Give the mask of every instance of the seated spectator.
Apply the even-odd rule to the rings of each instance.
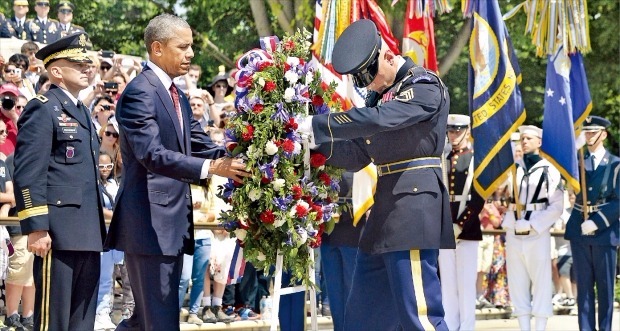
[[[102,129],[100,128],[107,126],[108,121],[115,113],[115,107],[113,99],[109,95],[105,95],[95,99],[91,108],[91,117],[98,133]]]
[[[17,135],[17,122],[19,117],[16,106],[17,104],[17,99],[21,94],[15,85],[11,83],[4,83],[0,88],[0,98],[1,102],[0,107],[0,120],[6,125],[8,134],[6,142],[0,146],[0,152],[8,155],[14,153]]]

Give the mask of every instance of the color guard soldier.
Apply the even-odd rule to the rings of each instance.
[[[560,217],[564,209],[563,203],[564,197],[560,172],[548,161],[539,155],[540,147],[542,143],[542,129],[531,125],[519,126],[523,155],[523,159],[518,163],[516,175],[517,197],[511,207],[511,211],[506,212],[502,225],[506,230],[506,257],[507,273],[510,280],[510,295],[514,308],[513,314],[518,318],[520,329],[524,331],[531,330],[531,317],[534,316],[535,326],[532,330],[544,330],[549,317],[553,316],[551,278],[551,244],[550,229]]]
[[[54,42],[60,38],[60,33],[59,24],[57,20],[49,18],[48,16],[50,9],[50,5],[49,0],[37,0],[35,4],[35,10],[37,13],[37,17],[30,22],[29,29],[30,30],[29,39],[33,41],[46,44]]]
[[[28,36],[30,32],[29,27],[31,20],[26,18],[26,14],[28,13],[29,9],[29,5],[27,0],[13,0],[13,6],[14,16],[6,19],[4,24],[0,27],[0,38],[15,38],[23,40],[28,40]]]
[[[477,263],[479,241],[483,239],[478,215],[481,211],[485,201],[472,186],[474,173],[473,150],[470,140],[470,117],[465,115],[452,114],[447,117],[447,136],[452,149],[447,156],[447,184],[450,196],[450,204],[452,220],[456,241],[456,249],[441,249],[438,260],[441,279],[442,298],[450,298],[450,300],[444,300],[445,320],[450,330],[474,330],[475,326]]]
[[[78,33],[61,39],[39,50],[35,56],[45,64],[52,85],[49,91],[32,99],[25,108],[18,122],[19,131],[15,153],[15,173],[14,178],[17,209],[23,234],[28,236],[28,249],[35,254],[33,274],[36,288],[35,313],[35,330],[93,330],[100,268],[100,254],[102,250],[105,228],[99,191],[97,186],[99,141],[88,111],[77,98],[79,92],[88,85],[89,58],[85,49],[87,34]]]
[[[308,118],[300,124],[300,132],[312,134],[319,151],[328,157],[329,164],[357,171],[374,161],[379,174],[373,207],[360,240],[352,286],[345,310],[344,330],[415,330],[428,329],[447,330],[442,304],[440,285],[437,273],[438,248],[454,248],[455,244],[447,191],[442,181],[441,158],[446,135],[446,124],[450,104],[447,89],[434,73],[414,64],[411,59],[394,54],[382,40],[374,23],[369,20],[359,20],[350,25],[337,40],[332,56],[334,69],[341,74],[350,74],[356,86],[370,91],[366,101],[367,107],[353,108],[344,113],[318,115]],[[378,304],[368,304],[370,298],[382,298]]]
[[[578,316],[579,330],[612,330],[612,325],[615,275],[617,259],[617,248],[620,243],[619,212],[620,183],[619,179],[620,165],[620,158],[610,153],[603,145],[607,135],[606,128],[612,124],[609,120],[595,115],[587,118],[583,126],[588,151],[585,156],[585,185],[577,196],[575,205],[566,227],[565,238],[570,241],[574,267],[576,271]],[[598,301],[598,329],[596,324],[595,311]],[[584,209],[586,209],[587,218],[584,222]],[[585,207],[583,193],[587,197]],[[596,298],[594,289],[596,284]]]
[[[73,12],[75,9],[75,5],[68,1],[61,1],[57,6],[58,21],[59,21],[60,36],[61,38],[72,34],[80,32],[84,33],[85,32],[84,28],[78,25],[72,23],[73,16]]]

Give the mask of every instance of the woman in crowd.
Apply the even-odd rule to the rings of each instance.
[[[91,108],[91,118],[96,129],[99,132],[101,129],[106,127],[110,118],[115,115],[115,109],[114,100],[110,97],[104,94],[103,96],[96,98]]]
[[[22,54],[13,54],[9,59],[7,66],[10,69],[14,69],[13,75],[9,81],[17,86],[22,95],[23,95],[29,100],[33,98],[36,94],[34,88],[32,84],[26,77],[26,73],[29,68],[29,61],[27,56]]]

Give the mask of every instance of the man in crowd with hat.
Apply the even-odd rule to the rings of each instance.
[[[29,10],[28,0],[13,0],[13,6],[14,16],[10,18],[5,20],[4,24],[0,28],[0,38],[15,38],[23,40],[28,40],[30,32],[30,24],[31,20],[25,18]]]
[[[60,33],[59,24],[57,20],[49,18],[48,16],[50,9],[50,4],[49,0],[36,0],[35,6],[35,10],[38,16],[30,22],[29,27],[30,32],[29,39],[33,41],[46,44],[54,42],[60,38]]]
[[[445,320],[450,330],[473,330],[475,325],[477,261],[479,241],[483,239],[478,215],[481,211],[485,201],[472,186],[474,173],[473,150],[470,140],[470,116],[451,113],[448,117],[447,126],[447,137],[452,149],[447,156],[447,185],[449,192],[451,213],[456,242],[456,249],[440,249],[438,261],[441,278],[441,285],[442,297],[451,299],[444,300]]]
[[[367,107],[353,108],[344,113],[318,115],[308,118],[300,124],[300,131],[309,134],[323,154],[327,156],[329,164],[357,172],[373,161],[378,167],[378,179],[374,205],[360,240],[352,286],[345,310],[344,330],[417,330],[428,329],[447,330],[442,304],[440,285],[437,273],[438,248],[454,248],[455,244],[447,191],[442,181],[441,158],[446,136],[446,124],[450,104],[447,89],[436,74],[414,64],[410,58],[398,56],[383,42],[374,23],[369,20],[359,20],[347,27],[335,44],[333,55],[333,67],[339,74],[350,74],[356,87],[368,89]],[[368,305],[368,298],[383,298],[378,304]]]
[[[73,12],[75,9],[75,5],[68,1],[60,1],[57,6],[57,16],[59,23],[60,37],[65,37],[65,36],[80,32],[84,33],[85,32],[84,28],[78,25],[72,23],[73,16]]]
[[[580,166],[585,168],[585,185],[577,196],[575,206],[566,226],[565,238],[570,241],[574,267],[576,271],[577,289],[577,301],[579,330],[612,330],[615,276],[617,259],[617,247],[620,243],[619,217],[620,203],[619,205],[620,189],[619,175],[620,169],[620,158],[611,153],[603,146],[608,134],[606,130],[611,124],[610,120],[597,116],[592,116],[587,118],[583,126],[586,140],[587,150],[584,161]],[[596,303],[598,303],[598,329],[595,316]],[[596,298],[593,290],[596,284]]]
[[[93,330],[100,268],[100,253],[103,247],[105,228],[99,191],[97,186],[99,141],[87,109],[77,98],[79,92],[88,85],[89,59],[86,52],[87,34],[77,33],[61,39],[43,48],[36,53],[36,57],[43,61],[52,85],[49,91],[32,99],[26,106],[18,122],[19,131],[15,153],[15,171],[14,176],[16,204],[23,234],[28,236],[28,250],[35,254],[33,275],[36,289],[34,330]]]
[[[514,314],[518,319],[521,330],[531,330],[531,315],[535,321],[533,330],[545,330],[548,317],[553,316],[552,301],[550,243],[550,229],[562,214],[564,201],[560,172],[548,161],[539,155],[542,138],[542,129],[532,125],[519,126],[523,154],[523,158],[517,165],[514,194],[510,210],[506,212],[502,225],[506,230],[506,255],[507,273],[510,280],[510,294],[514,308]]]

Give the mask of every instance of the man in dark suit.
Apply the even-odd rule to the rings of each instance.
[[[49,0],[37,0],[35,6],[35,10],[37,13],[37,17],[32,20],[29,24],[29,39],[33,41],[46,44],[54,42],[60,38],[60,30],[58,21],[50,18],[48,16],[50,9],[50,5]]]
[[[133,316],[119,325],[117,330],[179,330],[178,291],[184,253],[192,255],[194,246],[193,233],[192,204],[190,184],[197,184],[211,174],[228,177],[240,182],[243,176],[249,176],[242,161],[222,157],[225,150],[212,142],[193,117],[188,100],[172,82],[173,78],[187,73],[193,56],[191,27],[182,19],[168,14],[163,14],[152,19],[146,27],[144,37],[149,59],[143,72],[128,84],[118,102],[116,115],[119,123],[123,164],[122,182],[117,197],[115,212],[109,229],[106,247],[124,251],[128,270],[136,303]]]
[[[0,28],[0,38],[15,38],[23,40],[27,40],[30,32],[29,27],[31,20],[26,20],[26,15],[29,10],[28,4],[28,0],[14,0],[13,3],[14,16],[6,20]]]
[[[604,146],[607,135],[606,128],[612,124],[609,120],[595,115],[587,118],[583,126],[588,151],[585,158],[585,181],[586,185],[576,197],[576,203],[566,226],[565,239],[570,240],[572,254],[577,283],[577,299],[579,330],[612,330],[614,288],[617,258],[617,248],[620,243],[619,203],[620,191],[619,173],[620,169],[620,158],[610,153]],[[598,302],[598,329],[596,321],[596,302]],[[586,194],[585,202],[582,194]],[[596,284],[596,299],[594,288]]]
[[[360,241],[351,291],[346,305],[344,330],[415,330],[428,329],[447,330],[444,318],[439,280],[437,274],[438,248],[454,248],[455,244],[447,191],[443,183],[440,156],[443,150],[446,134],[446,123],[450,105],[447,89],[434,73],[414,64],[411,59],[395,55],[381,39],[376,27],[371,20],[359,20],[348,27],[337,40],[333,53],[333,68],[341,74],[351,74],[355,84],[371,91],[366,101],[367,107],[353,108],[344,113],[319,115],[310,118],[300,124],[300,131],[312,133],[319,150],[328,157],[328,164],[343,167],[350,171],[358,171],[371,162],[377,164],[378,178],[374,204]],[[380,304],[368,305],[369,298],[382,298]]]
[[[35,254],[34,273],[36,292],[34,330],[93,330],[94,323],[100,264],[100,253],[103,247],[105,229],[97,181],[99,176],[97,167],[99,146],[98,136],[90,120],[89,112],[77,98],[79,91],[88,86],[89,59],[85,47],[88,37],[84,34],[76,34],[60,40],[43,48],[36,53],[36,57],[42,60],[48,72],[52,86],[49,91],[32,99],[25,108],[18,122],[19,131],[14,158],[15,166],[14,182],[18,216],[21,222],[22,233],[28,236],[28,250]]]

